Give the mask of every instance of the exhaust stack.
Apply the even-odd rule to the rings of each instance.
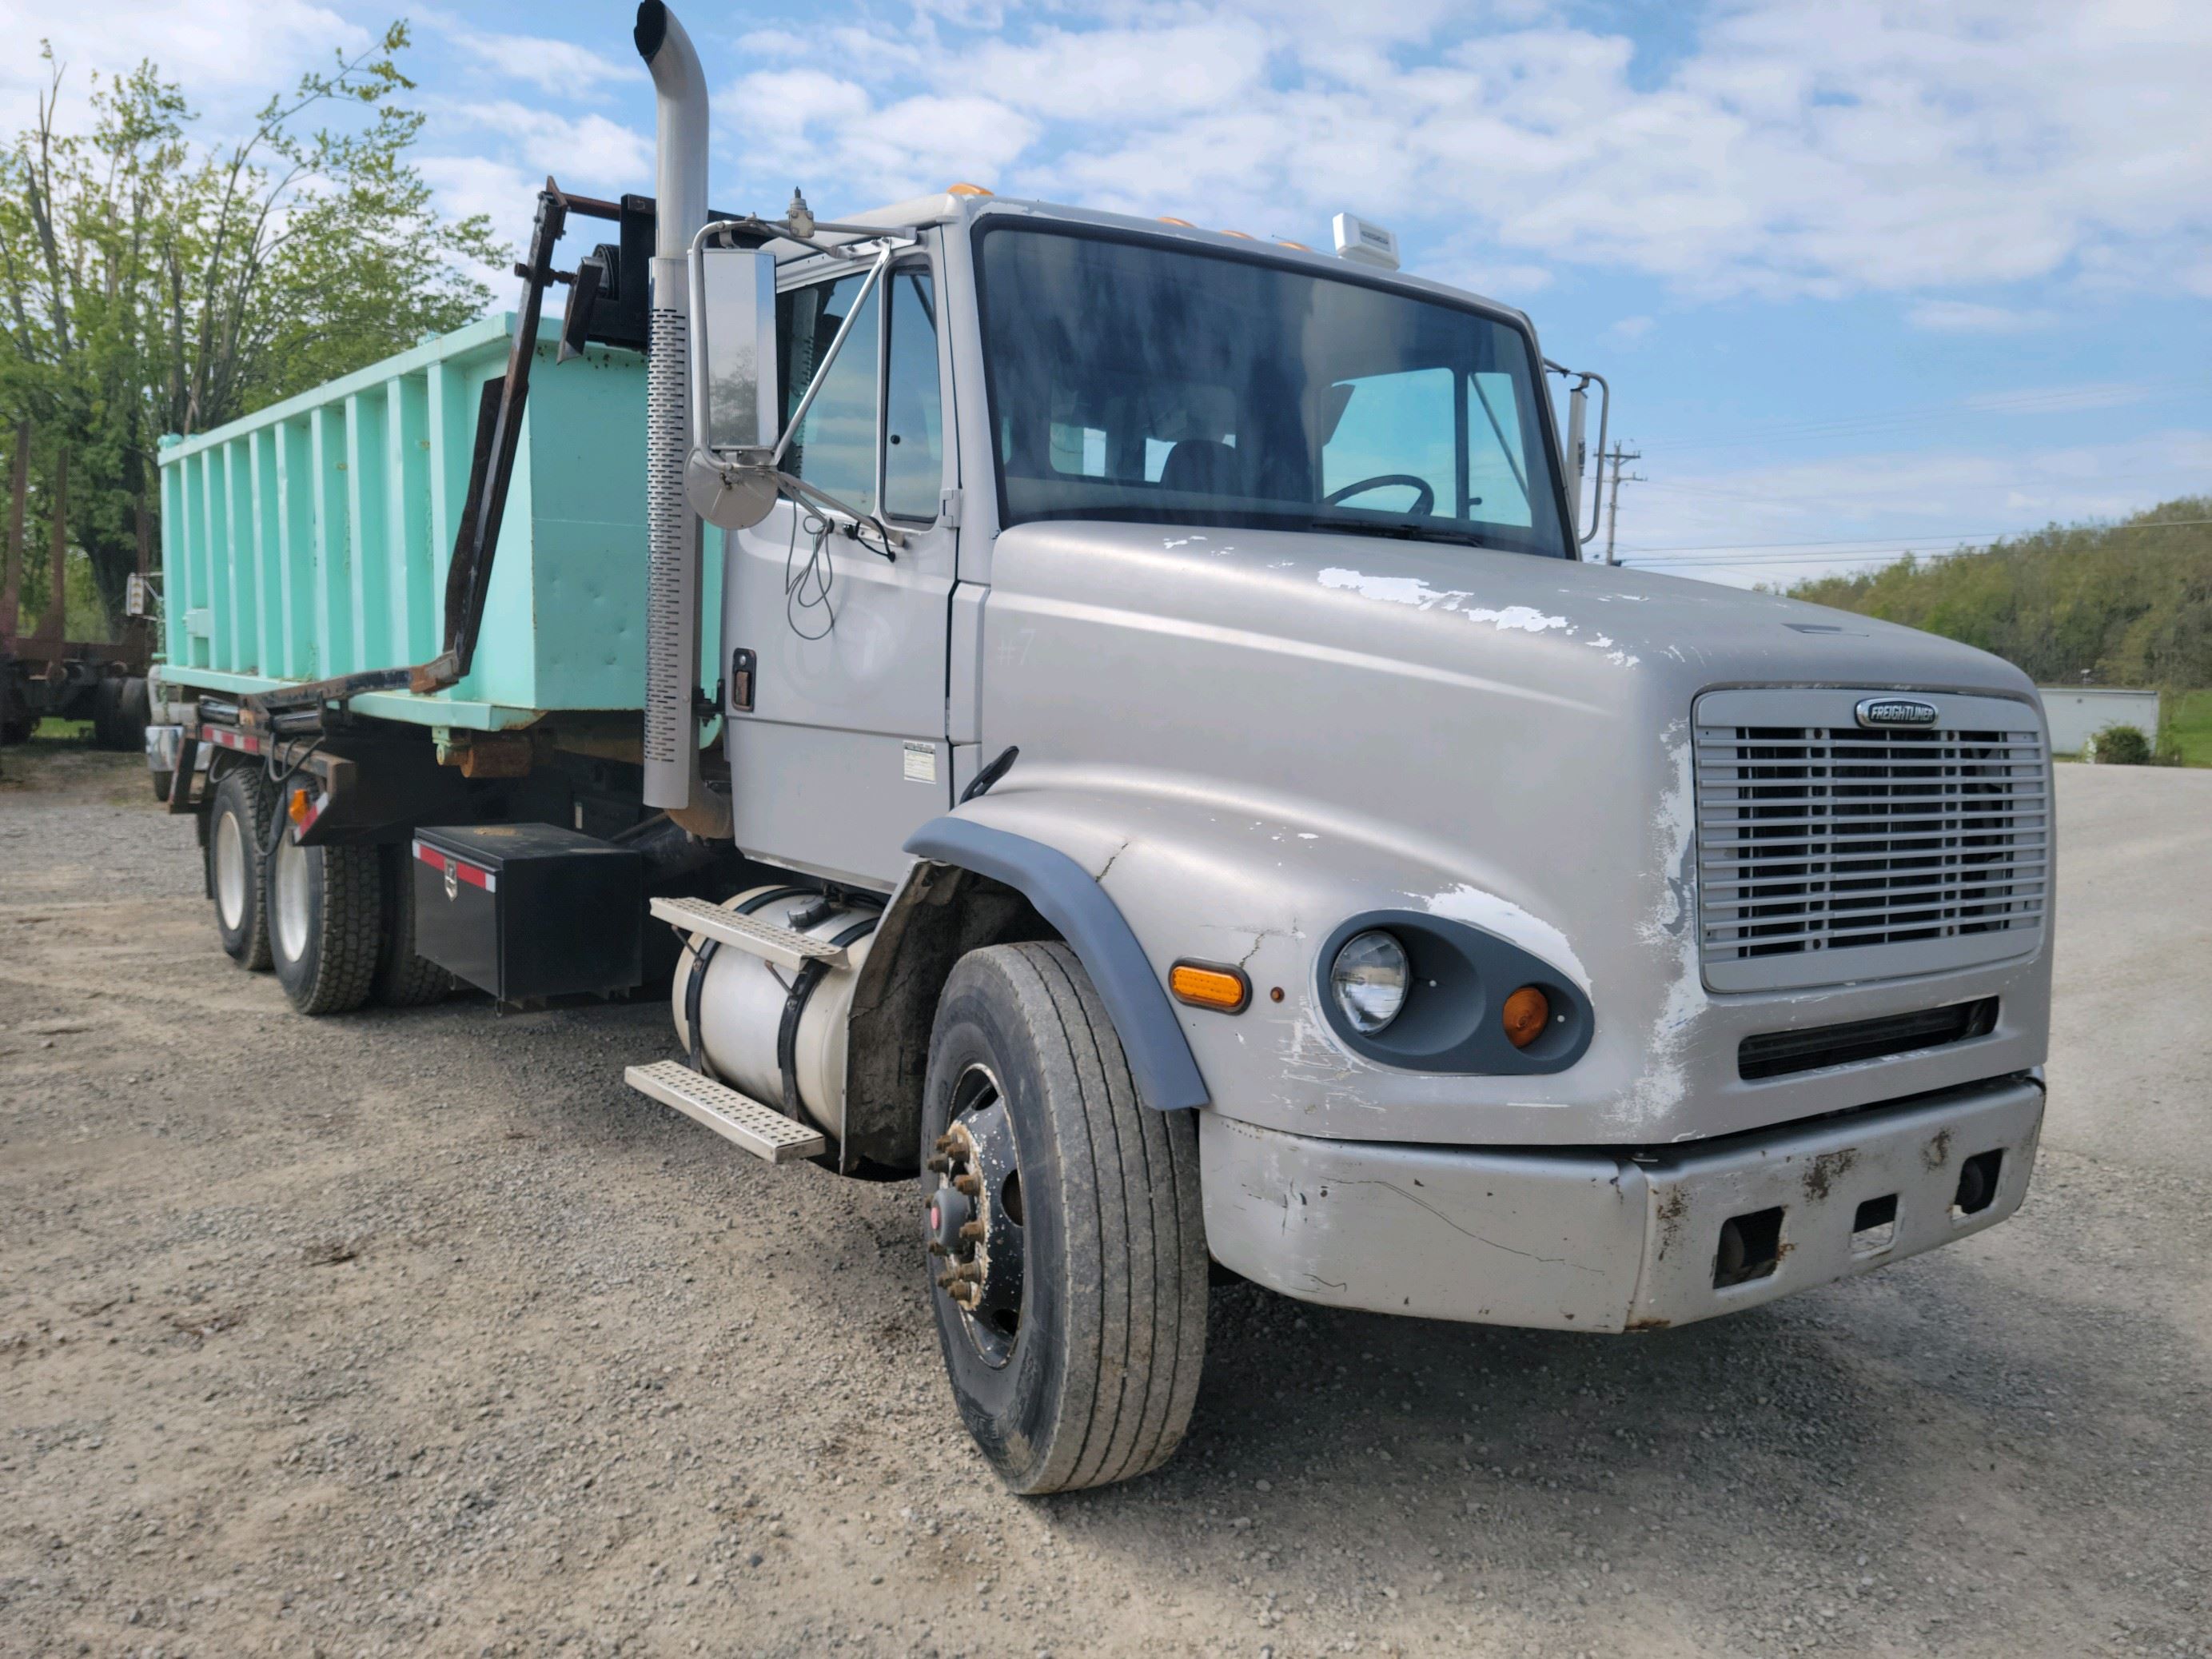
[[[652,76],[657,93],[656,226],[649,331],[647,496],[649,550],[644,721],[644,799],[696,835],[730,834],[729,809],[702,787],[693,700],[698,682],[701,524],[687,499],[684,477],[690,452],[688,250],[691,238],[708,216],[709,98],[700,61],[682,25],[660,0],[647,0],[638,7],[633,39]]]

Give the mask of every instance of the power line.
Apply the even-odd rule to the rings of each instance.
[[[1780,422],[1732,434],[1656,441],[1650,449],[1669,453],[1750,444],[1850,436],[1891,428],[1978,415],[2027,415],[2114,408],[2167,397],[2198,384],[2191,376],[2174,376],[2114,386],[2035,389],[1890,410]],[[2120,394],[2092,398],[2094,393]]]
[[[1648,482],[1640,475],[1623,475],[1622,467],[1625,461],[1641,459],[1641,452],[1626,452],[1620,441],[1616,440],[1611,459],[1613,474],[1607,520],[1606,563],[1619,563],[1614,553],[1614,536],[1617,526],[1619,493],[1623,482]],[[1601,451],[1600,459],[1601,478],[1607,457]]]
[[[1899,545],[2008,539],[2039,535],[2051,526],[2031,528],[1908,533],[1895,537],[1871,537],[1736,544],[1670,544],[1630,550],[1623,557],[1641,561],[1654,554],[1698,554],[1750,550]],[[2162,520],[2091,527],[2100,533],[2142,531],[2212,525],[2212,519]]]
[[[1784,489],[1778,493],[1717,488],[1709,484],[1680,483],[1671,480],[1649,479],[1654,489],[1758,502],[1772,502],[1804,507],[1808,501],[1808,491],[1803,488]],[[2083,483],[2101,485],[2149,477],[2170,478],[2186,468],[2185,464],[2118,473],[2100,472],[2092,479],[2084,479]]]

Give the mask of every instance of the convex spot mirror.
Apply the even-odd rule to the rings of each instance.
[[[685,483],[691,505],[702,519],[724,529],[747,529],[764,519],[777,498],[772,454],[778,440],[775,259],[763,251],[702,246],[693,251],[690,274],[693,301],[690,334],[692,446]]]

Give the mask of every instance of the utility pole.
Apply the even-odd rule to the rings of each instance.
[[[1615,530],[1617,526],[1619,490],[1623,482],[1644,482],[1644,475],[1623,475],[1622,467],[1626,462],[1642,459],[1639,452],[1625,452],[1621,441],[1616,439],[1610,458],[1601,451],[1599,457],[1601,481],[1605,465],[1609,458],[1612,467],[1612,474],[1607,514],[1606,562],[1608,565],[1619,563],[1614,550]]]

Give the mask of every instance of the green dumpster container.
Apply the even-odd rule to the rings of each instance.
[[[430,659],[439,649],[446,575],[468,481],[481,387],[502,374],[516,316],[497,314],[204,434],[163,438],[160,460],[166,662],[158,672],[167,686],[237,694]],[[644,681],[646,366],[640,354],[595,346],[564,365],[555,362],[557,323],[547,318],[537,347],[525,420],[472,671],[457,687],[432,696],[373,692],[353,700],[358,712],[426,725],[489,730],[520,726],[553,711],[637,709]],[[719,659],[719,559],[708,559],[703,659]]]

